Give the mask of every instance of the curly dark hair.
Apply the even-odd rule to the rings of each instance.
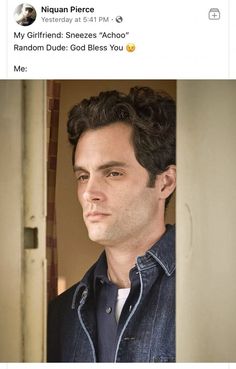
[[[130,89],[129,94],[121,93],[115,90],[111,91],[102,92],[97,96],[86,99],[73,107],[69,113],[68,120],[67,129],[69,141],[73,146],[72,160],[74,165],[74,156],[77,143],[82,133],[89,129],[98,129],[116,122],[122,122],[131,125],[133,130],[132,137],[135,154],[137,161],[149,172],[149,180],[148,187],[154,187],[156,176],[166,170],[172,164],[176,164],[176,115],[175,102],[167,93],[160,91],[155,91],[148,87],[135,87]]]

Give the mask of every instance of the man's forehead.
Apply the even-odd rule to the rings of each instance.
[[[135,158],[134,150],[131,138],[131,133],[132,129],[131,127],[121,123],[114,123],[114,124],[96,129],[91,129],[84,132],[79,139],[76,147],[74,159],[74,164],[80,167],[83,166],[93,166],[93,168],[102,166],[108,162],[113,162],[128,163]]]
[[[131,137],[132,128],[131,127],[121,123],[114,123],[114,124],[95,129],[89,129],[82,133],[77,143],[76,152],[80,152],[81,155],[84,151],[84,150],[89,151],[97,150],[106,151],[106,150],[115,152],[116,151],[120,151],[121,147],[126,147],[133,146],[132,142]]]

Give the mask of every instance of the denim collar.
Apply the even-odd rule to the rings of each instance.
[[[175,225],[166,225],[166,231],[162,237],[147,251],[145,255],[137,258],[137,266],[139,270],[143,270],[148,269],[154,266],[158,263],[164,270],[167,275],[169,276],[174,272],[175,268]]]
[[[165,272],[167,276],[171,276],[175,269],[175,225],[166,225],[166,231],[162,237],[142,256],[137,257],[137,267],[139,271],[145,270],[154,267],[158,264],[162,267]],[[81,292],[81,289],[86,290],[90,286],[95,287],[96,279],[102,279],[109,282],[107,276],[107,263],[106,258],[105,251],[103,251],[98,260],[87,272],[81,281],[77,286],[74,293],[72,304],[72,308],[75,308],[76,301],[78,297],[79,292]]]

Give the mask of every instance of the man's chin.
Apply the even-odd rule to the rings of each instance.
[[[88,229],[88,234],[89,238],[91,241],[99,243],[103,240],[104,240],[104,234],[101,232],[99,232],[92,230],[89,231]]]
[[[102,245],[105,246],[110,240],[108,236],[108,235],[103,232],[90,232],[92,231],[88,232],[89,239],[92,241]]]
[[[94,242],[101,244],[99,245],[104,245],[104,243],[106,243],[105,237],[103,236],[102,238],[102,235],[94,234],[92,233],[91,235],[89,232],[89,239]]]

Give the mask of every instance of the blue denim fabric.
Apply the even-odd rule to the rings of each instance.
[[[134,271],[138,273],[140,284],[139,294],[135,299],[132,309],[122,322],[117,341],[114,362],[175,362],[175,227],[169,225],[166,232],[160,240],[143,256],[138,257]],[[97,350],[96,303],[94,292],[94,278],[97,262],[86,274],[82,281],[59,296],[50,304],[48,319],[48,362],[97,362]],[[100,258],[105,258],[104,252]]]

